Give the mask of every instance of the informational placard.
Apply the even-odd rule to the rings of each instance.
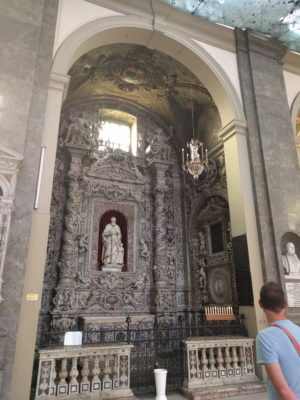
[[[286,291],[288,304],[289,307],[300,307],[300,282],[287,282],[285,283],[286,287]]]

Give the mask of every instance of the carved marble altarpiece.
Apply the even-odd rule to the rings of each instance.
[[[200,309],[203,305],[207,304],[226,305],[224,304],[237,305],[234,267],[233,263],[231,234],[230,225],[229,212],[227,200],[227,188],[223,153],[219,156],[209,161],[208,171],[196,181],[191,179],[186,181],[186,206],[188,218],[189,247],[191,270],[191,287],[193,294],[193,305],[196,309]]]
[[[54,179],[47,261],[43,297],[43,315],[50,311],[51,321],[46,318],[40,324],[41,332],[43,323],[57,331],[75,328],[77,318],[97,318],[115,315],[148,315],[157,311],[175,312],[186,308],[187,292],[184,268],[182,194],[182,183],[170,133],[160,127],[158,122],[143,114],[138,114],[138,157],[122,151],[117,151],[104,155],[97,147],[97,131],[95,122],[100,104],[91,104],[86,109],[79,107],[65,112],[62,117]],[[127,225],[126,264],[121,272],[102,271],[99,262],[99,224],[103,214],[114,211],[123,214]],[[155,145],[159,139],[165,144],[161,150]],[[157,168],[153,170],[154,163]]]
[[[106,318],[129,316],[133,317],[180,312],[189,309],[199,310],[204,304],[235,304],[235,281],[232,265],[231,242],[224,157],[222,153],[209,161],[209,169],[195,182],[187,177],[184,189],[181,169],[176,154],[171,130],[139,109],[124,109],[137,117],[138,139],[137,157],[122,151],[107,153],[100,152],[97,144],[99,107],[114,107],[112,102],[108,104],[91,103],[88,107],[75,107],[64,111],[62,116],[54,178],[47,260],[44,284],[40,330],[65,330],[74,328],[79,317],[85,321]],[[102,271],[99,259],[100,220],[104,214],[114,212],[123,214],[127,225],[126,262],[121,272]],[[159,323],[170,323],[166,314]],[[188,249],[185,244],[185,228],[187,233]],[[162,147],[156,143],[163,143]]]

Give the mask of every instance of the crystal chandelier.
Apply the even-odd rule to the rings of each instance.
[[[201,175],[203,171],[208,165],[208,159],[207,148],[205,151],[205,156],[203,149],[203,143],[197,139],[195,139],[194,130],[194,103],[192,103],[192,121],[193,137],[189,143],[187,143],[187,147],[190,151],[185,154],[183,147],[182,150],[182,167],[184,171],[189,173],[196,179]]]
[[[185,172],[189,172],[196,180],[199,177],[208,164],[207,150],[205,150],[205,157],[203,151],[203,143],[198,140],[193,138],[188,144],[187,142],[187,147],[190,151],[190,155],[187,151],[185,160],[185,156],[183,147],[182,149],[182,167]]]

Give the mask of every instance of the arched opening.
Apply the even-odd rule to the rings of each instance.
[[[51,329],[74,329],[76,318],[83,318],[86,327],[91,325],[87,318],[95,318],[92,323],[94,329],[102,329],[108,317],[111,324],[117,324],[120,316],[129,315],[139,328],[153,327],[153,314],[160,315],[162,324],[164,315],[168,313],[168,323],[172,323],[190,307],[187,291],[189,280],[185,257],[182,201],[192,202],[194,196],[215,185],[220,185],[225,173],[223,149],[217,131],[235,119],[244,120],[242,108],[233,86],[222,70],[200,46],[175,31],[156,32],[150,48],[146,46],[153,33],[136,19],[122,18],[109,18],[101,24],[92,22],[74,32],[62,45],[55,57],[52,72],[57,81],[69,71],[71,75],[70,90],[63,106],[57,152],[57,165],[54,182],[66,182],[68,176],[68,186],[61,184],[58,197],[62,200],[59,210],[66,209],[69,215],[61,215],[61,250],[56,259],[60,274],[59,286],[51,285],[46,289],[48,293],[52,290],[67,299],[63,304],[55,304]],[[127,221],[127,262],[131,258],[134,269],[117,274],[89,268],[90,259],[99,260],[99,219],[93,217],[101,214],[102,210],[118,210]],[[130,113],[137,118],[138,142],[137,157],[131,157],[120,151],[114,152],[107,148],[107,153],[98,154],[95,138],[99,131],[94,119],[101,109],[115,109]],[[181,173],[180,148],[186,141],[186,131],[190,139],[193,126],[191,110],[196,110],[195,130],[200,139],[207,141],[211,157],[210,162],[211,172],[204,176],[196,184],[189,175],[185,181]],[[135,69],[135,75],[122,74],[122,67],[128,60],[132,62],[137,51],[141,51],[141,62],[148,75],[147,64],[142,57],[154,56],[169,57],[169,64],[179,69],[180,81],[167,70],[167,80],[164,73],[159,74],[159,67],[154,61],[155,81],[142,78],[137,74],[142,68]],[[107,46],[116,47],[121,43],[127,54],[120,62],[120,71],[110,70],[108,82],[102,79],[98,88],[95,84],[95,71],[99,78],[107,59],[97,57],[88,65],[81,65],[82,57]],[[56,138],[47,120],[45,126],[45,137],[52,145]],[[158,135],[162,147],[158,151],[153,148],[149,156],[145,151]],[[86,80],[76,88],[76,68],[81,68]],[[55,103],[57,119],[59,110],[50,92],[47,115],[50,121],[51,108]],[[207,287],[224,293],[219,274],[215,279],[217,283]],[[144,93],[152,92],[152,101],[147,105],[148,96],[135,95],[138,86]],[[209,106],[210,123],[205,126],[204,109]],[[52,161],[49,155],[48,163],[54,162],[55,152],[52,147]],[[110,85],[110,90],[103,91],[104,85]],[[132,65],[127,65],[124,71],[132,70]],[[153,101],[154,94],[158,100],[156,105]],[[227,295],[220,304],[231,297]],[[70,229],[64,229],[72,221]],[[102,66],[97,72],[97,63]],[[93,241],[97,236],[96,247]],[[79,211],[81,218],[76,217]]]
[[[63,43],[58,50],[55,56],[52,71],[56,74],[65,76],[72,66],[81,56],[98,47],[110,44],[121,43],[125,44],[128,43],[145,46],[162,52],[172,57],[185,66],[197,77],[204,83],[214,100],[220,113],[221,122],[223,127],[233,120],[244,120],[245,118],[241,102],[231,82],[219,64],[198,44],[176,30],[171,28],[164,32],[156,30],[153,36],[151,23],[148,24],[135,17],[123,17],[110,17],[102,19],[101,26],[98,21],[92,21],[81,27],[70,35]]]

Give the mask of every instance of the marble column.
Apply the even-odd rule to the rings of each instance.
[[[251,171],[255,203],[255,209],[259,238],[259,246],[264,278],[265,282],[271,280],[279,282],[283,280],[280,242],[283,234],[290,231],[300,234],[300,181],[299,166],[284,81],[281,61],[286,49],[277,41],[262,34],[237,29],[235,30],[239,76],[244,106],[248,127],[248,139]]]
[[[248,153],[246,124],[239,121],[233,121],[218,132],[223,142],[225,159],[229,206],[231,225],[231,231],[233,247],[233,257],[239,255],[242,257],[236,257],[235,262],[235,273],[237,281],[237,287],[240,309],[246,316],[250,336],[255,336],[258,330],[262,329],[266,324],[266,320],[264,314],[258,305],[259,293],[261,287],[263,283],[263,278],[259,246],[259,238],[255,214],[254,197],[251,179],[249,159]]]
[[[0,306],[0,326],[6,328],[9,333],[9,337],[4,346],[5,352],[0,351],[0,370],[4,366],[0,395],[1,400],[13,399],[18,400],[29,399],[35,342],[35,332],[39,310],[40,293],[42,289],[43,269],[44,265],[40,261],[45,253],[45,247],[40,247],[40,236],[37,236],[33,247],[31,230],[35,222],[33,208],[39,165],[39,161],[52,59],[58,4],[58,0],[45,1],[25,0],[1,2],[0,13],[0,50],[5,56],[1,57],[0,74],[1,130],[0,135],[1,145],[21,155],[23,159],[16,186],[15,209],[12,215],[3,273],[3,301]],[[47,243],[47,233],[42,239]],[[47,216],[43,215],[43,220],[47,220]],[[30,256],[30,246],[33,250]],[[37,268],[32,268],[35,264]]]

